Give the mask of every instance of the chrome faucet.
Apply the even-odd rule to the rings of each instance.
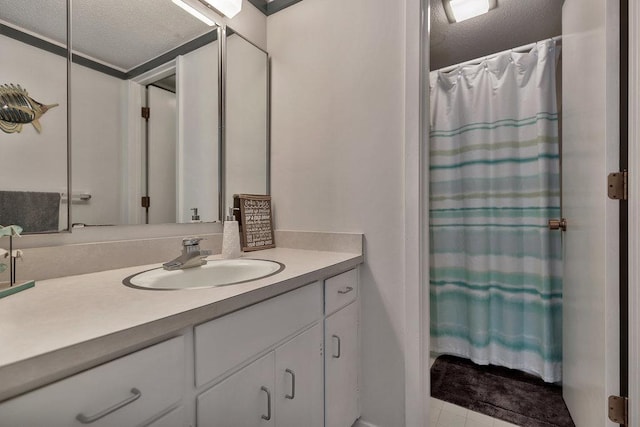
[[[181,255],[173,260],[170,261],[163,264],[163,268],[166,270],[176,270],[202,266],[207,263],[206,257],[212,254],[210,250],[201,250],[199,243],[203,238],[197,237],[189,237],[183,239],[182,243],[183,247]]]

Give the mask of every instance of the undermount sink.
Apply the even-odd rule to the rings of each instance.
[[[154,290],[171,290],[205,288],[233,285],[263,278],[277,274],[285,268],[283,264],[273,261],[253,259],[234,259],[224,260],[209,260],[207,264],[197,267],[179,270],[167,271],[161,267],[141,272],[123,279],[123,284],[135,288]]]

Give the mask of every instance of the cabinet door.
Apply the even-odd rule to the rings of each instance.
[[[203,393],[197,399],[197,427],[275,427],[274,396],[274,382],[275,354],[271,352],[259,359]]]
[[[323,338],[322,325],[318,324],[276,349],[276,396],[275,396],[277,420],[278,427],[322,427],[324,423],[323,402]]]
[[[186,412],[184,406],[179,406],[179,407],[166,414],[150,423],[145,427],[187,427],[186,418]]]
[[[199,387],[223,377],[225,374],[261,352],[310,325],[322,318],[322,285],[317,282],[279,296],[205,323],[195,327],[195,349],[196,383]]]
[[[350,427],[359,416],[358,401],[358,372],[359,368],[358,357],[358,318],[357,303],[354,302],[327,318],[325,324],[325,427]]]

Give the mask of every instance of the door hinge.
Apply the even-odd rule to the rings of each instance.
[[[144,208],[149,208],[150,206],[150,197],[148,196],[143,196],[141,199],[141,206]]]
[[[608,397],[608,408],[609,406],[608,416],[611,421],[618,424],[627,425],[628,423],[628,397],[614,396],[613,395]]]
[[[616,200],[628,200],[628,172],[625,170],[621,172],[611,173],[608,176],[608,198]]]
[[[141,115],[144,119],[148,120],[150,117],[150,108],[148,107],[142,107],[141,110]]]

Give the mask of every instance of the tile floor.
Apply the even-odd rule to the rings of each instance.
[[[462,407],[440,400],[434,398],[430,398],[429,417],[429,427],[514,427],[515,425],[501,420],[495,419],[487,415],[472,411]]]
[[[456,405],[431,397],[429,409],[429,427],[514,427],[517,425],[500,420],[491,417],[484,414],[478,413]],[[434,364],[435,358],[431,357],[430,366]]]

